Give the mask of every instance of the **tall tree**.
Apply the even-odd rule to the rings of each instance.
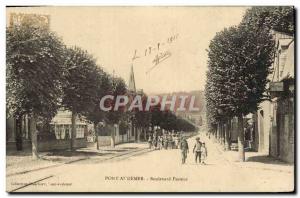
[[[94,105],[91,109],[93,110],[84,113],[85,118],[93,123],[95,132],[96,140],[96,147],[98,151],[99,149],[99,145],[98,136],[99,134],[98,125],[100,122],[105,120],[105,116],[107,116],[107,113],[101,110],[99,106],[101,98],[107,94],[109,94],[112,87],[112,84],[111,77],[101,69],[99,68],[97,68],[97,80],[95,83],[95,84],[97,88],[97,97],[94,98]]]
[[[138,134],[138,138],[137,136],[138,141],[140,141],[140,132],[143,132],[144,132],[144,140],[146,140],[146,130],[150,127],[151,119],[151,114],[149,111],[145,111],[145,109],[147,101],[147,95],[143,93],[143,94],[140,95],[141,99],[142,106],[142,110],[141,110],[137,108],[133,109],[134,113],[135,121],[135,123],[137,127],[140,131]]]
[[[241,25],[244,25],[252,28],[252,31],[259,31],[264,30],[269,31],[273,30],[290,34],[294,34],[295,22],[295,16],[294,7],[290,6],[270,6],[262,7],[264,6],[260,6],[258,7],[253,7],[247,10],[242,20]]]
[[[112,86],[110,92],[110,94],[114,96],[114,98],[111,102],[111,104],[112,110],[107,112],[106,117],[105,115],[106,121],[106,123],[110,125],[119,124],[120,121],[122,120],[126,120],[126,116],[128,116],[128,114],[126,112],[126,106],[120,106],[118,109],[114,110],[117,96],[125,96],[127,93],[127,88],[125,83],[123,79],[119,77],[112,77]],[[114,147],[115,145],[115,132],[113,131],[111,131],[111,146]]]
[[[6,50],[7,67],[6,86],[7,96],[6,101],[8,114],[17,118],[18,119],[26,114],[30,115],[31,124],[30,128],[32,141],[32,153],[34,158],[38,158],[36,120],[38,116],[49,118],[51,118],[56,114],[58,107],[61,94],[61,87],[64,70],[62,66],[62,57],[64,46],[57,36],[47,28],[43,27],[38,27],[30,23],[26,23],[26,24],[14,25],[8,28],[6,32],[7,43]]]
[[[213,84],[210,88],[211,94],[214,95],[215,104],[217,115],[222,117],[237,116],[238,118],[239,134],[238,138],[239,150],[239,160],[245,161],[244,148],[243,116],[258,109],[258,104],[268,98],[264,94],[267,81],[267,77],[270,72],[270,67],[272,63],[274,44],[271,34],[263,29],[259,31],[252,31],[251,27],[245,25],[241,25],[238,27],[232,27],[217,34],[215,38],[211,42],[209,52],[208,54],[211,74],[210,79]]]
[[[73,151],[76,137],[76,120],[77,116],[83,115],[94,110],[95,102],[98,98],[98,79],[99,75],[97,69],[96,61],[93,56],[89,54],[85,51],[77,47],[66,49],[64,54],[65,58],[64,66],[66,71],[64,76],[66,80],[62,87],[63,91],[62,103],[63,107],[64,107],[72,112],[72,119],[71,138],[70,147]]]

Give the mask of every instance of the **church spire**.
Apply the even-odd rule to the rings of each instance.
[[[135,80],[134,76],[133,65],[132,63],[131,68],[130,74],[128,87],[129,91],[136,92]]]

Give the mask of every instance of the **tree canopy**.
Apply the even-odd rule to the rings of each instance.
[[[59,38],[47,28],[37,27],[27,22],[26,24],[9,27],[6,32],[7,44],[6,48],[7,70],[6,80],[7,100],[7,111],[9,115],[20,116],[26,114],[34,114],[45,117],[53,117],[56,113],[59,103],[59,98],[62,93],[61,87],[64,70],[63,65],[63,59],[62,55],[64,50],[64,46]]]
[[[78,47],[75,47],[66,49],[65,54],[65,63],[64,61],[65,72],[64,76],[65,80],[62,87],[63,91],[62,102],[62,106],[71,111],[81,115],[94,110],[95,101],[99,100],[98,99],[98,94],[99,88],[101,81],[97,67],[96,61],[87,51],[83,50]]]

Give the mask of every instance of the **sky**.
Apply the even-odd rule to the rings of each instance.
[[[227,27],[239,24],[247,7],[28,7],[22,8],[7,8],[7,17],[12,12],[43,14],[50,15],[50,26],[51,30],[56,32],[68,46],[78,46],[92,54],[97,60],[98,65],[102,67],[109,73],[123,78],[128,84],[130,73],[130,68],[133,67],[137,89],[143,89],[147,94],[160,93],[167,93],[181,91],[204,90],[206,78],[207,64],[207,51],[210,40],[214,37],[216,33]],[[158,64],[154,61],[159,59]]]

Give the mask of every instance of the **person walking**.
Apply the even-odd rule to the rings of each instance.
[[[167,137],[168,139],[168,149],[172,149],[173,144],[173,140],[171,132],[170,131]]]
[[[175,147],[175,149],[178,149],[179,143],[179,138],[177,134],[174,139]]]
[[[157,148],[157,135],[155,134],[153,134],[153,139],[152,144],[154,148],[155,151]]]
[[[202,142],[201,151],[201,160],[202,164],[206,164],[205,161],[207,157],[207,147],[205,146],[205,142]]]
[[[182,159],[182,164],[185,164],[187,156],[188,151],[189,153],[189,148],[187,140],[184,138],[182,138],[182,140],[180,142],[181,155]]]
[[[201,163],[201,149],[202,143],[201,145],[200,139],[198,136],[196,139],[196,142],[193,149],[193,153],[195,153],[195,161],[197,164],[197,160],[199,157],[199,163]]]
[[[168,144],[167,136],[165,133],[163,136],[163,146],[165,150],[167,150]]]
[[[149,149],[153,148],[152,147],[152,137],[150,133],[149,136],[148,141]]]

